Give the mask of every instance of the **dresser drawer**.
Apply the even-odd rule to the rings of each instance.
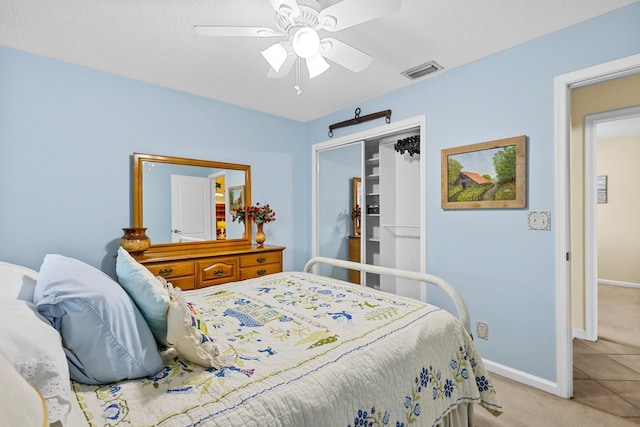
[[[166,280],[170,283],[175,287],[177,287],[183,290],[191,290],[195,289],[195,276],[192,275],[190,276],[170,279]]]
[[[243,280],[260,277],[271,274],[277,273],[282,271],[281,263],[277,263],[273,264],[268,264],[249,267],[241,268],[240,271],[240,280]]]
[[[198,288],[225,283],[232,281],[237,281],[239,276],[238,267],[238,261],[237,257],[219,257],[221,258],[216,258],[201,260],[197,260],[198,281],[197,279]]]
[[[160,276],[170,281],[169,279],[186,276],[193,276],[195,272],[194,261],[187,261],[185,262],[159,263],[157,264],[146,264],[145,266],[150,272],[156,276]]]
[[[240,256],[240,267],[242,268],[247,267],[265,265],[263,264],[281,263],[281,252],[261,252],[263,253],[258,253]]]

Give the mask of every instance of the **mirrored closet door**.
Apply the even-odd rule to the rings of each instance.
[[[424,142],[424,118],[381,127],[349,137],[314,145],[314,220],[312,255],[354,261],[353,250],[357,247],[359,261],[371,264],[425,272],[425,206],[424,165],[419,153],[398,152],[395,148],[398,141],[413,137]],[[370,274],[362,275],[356,280],[346,270],[336,268],[321,272],[336,278],[366,285],[390,292],[422,299],[426,296],[422,288],[405,285],[401,279],[394,279]],[[361,199],[359,225],[352,217],[354,198],[354,178],[360,178]]]

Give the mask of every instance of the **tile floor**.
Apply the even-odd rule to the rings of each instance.
[[[611,342],[603,339],[593,342],[578,339],[574,339],[574,400],[578,402],[624,418],[640,425],[640,348]]]

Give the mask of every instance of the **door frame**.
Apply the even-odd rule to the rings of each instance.
[[[420,135],[420,184],[422,189],[419,204],[421,213],[420,218],[420,266],[421,272],[426,272],[426,146],[426,115],[424,114],[407,119],[373,128],[338,138],[314,144],[312,148],[312,222],[311,245],[311,257],[318,256],[319,251],[318,244],[318,228],[317,207],[318,187],[317,176],[319,172],[319,153],[326,150],[361,142],[369,139],[378,138],[418,127]],[[425,286],[421,286],[421,298],[426,301],[426,291]],[[364,171],[364,157],[360,169]]]
[[[570,131],[570,94],[573,89],[633,74],[640,72],[640,54],[631,56],[554,77],[554,94],[555,118],[554,122],[555,148],[555,200],[556,210],[553,220],[555,224],[555,244],[556,320],[556,356],[557,382],[556,395],[569,399],[573,394],[573,359],[571,317],[571,306],[569,272],[569,223],[570,219],[569,204],[569,153]]]

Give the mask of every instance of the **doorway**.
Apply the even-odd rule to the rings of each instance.
[[[601,141],[640,135],[640,94],[638,94],[638,106],[591,114],[585,117],[585,239],[585,323],[584,334],[579,331],[574,331],[574,336],[591,341],[598,340],[598,287],[599,279],[608,279],[609,284],[624,286],[632,286],[640,280],[631,278],[631,274],[616,274],[607,269],[604,275],[599,274],[599,254],[602,244],[608,245],[615,237],[624,238],[624,233],[621,233],[619,227],[608,227],[608,232],[599,231],[602,227],[598,227],[598,216],[599,204],[603,214],[608,215],[608,188],[611,184],[616,185],[616,191],[622,185],[627,186],[627,192],[632,190],[631,181],[624,178],[626,171],[617,171],[615,177],[609,177],[607,170],[616,170],[620,164],[615,158],[619,154],[623,158],[636,158],[631,153],[622,151],[625,145],[619,145],[620,141],[614,140],[609,144],[618,144],[618,153],[614,154],[600,145],[607,142]],[[617,215],[617,221],[623,221],[627,226],[631,226],[631,210],[625,207],[628,198],[624,197],[616,203],[617,209],[628,210],[629,214]],[[627,257],[623,250],[619,264],[623,266],[632,262],[633,252]],[[602,235],[608,240],[599,243],[598,234]],[[606,169],[598,168],[598,163],[606,163]]]
[[[556,317],[557,321],[556,342],[557,381],[555,393],[561,397],[570,398],[573,394],[573,355],[572,344],[573,340],[572,325],[572,295],[570,285],[572,266],[580,259],[584,260],[584,244],[579,247],[570,244],[570,228],[572,224],[569,198],[571,194],[570,183],[570,155],[569,155],[571,127],[571,105],[570,96],[573,89],[611,80],[640,72],[640,54],[559,76],[555,78],[555,155],[556,211],[554,215],[556,227],[555,231],[556,249]]]

